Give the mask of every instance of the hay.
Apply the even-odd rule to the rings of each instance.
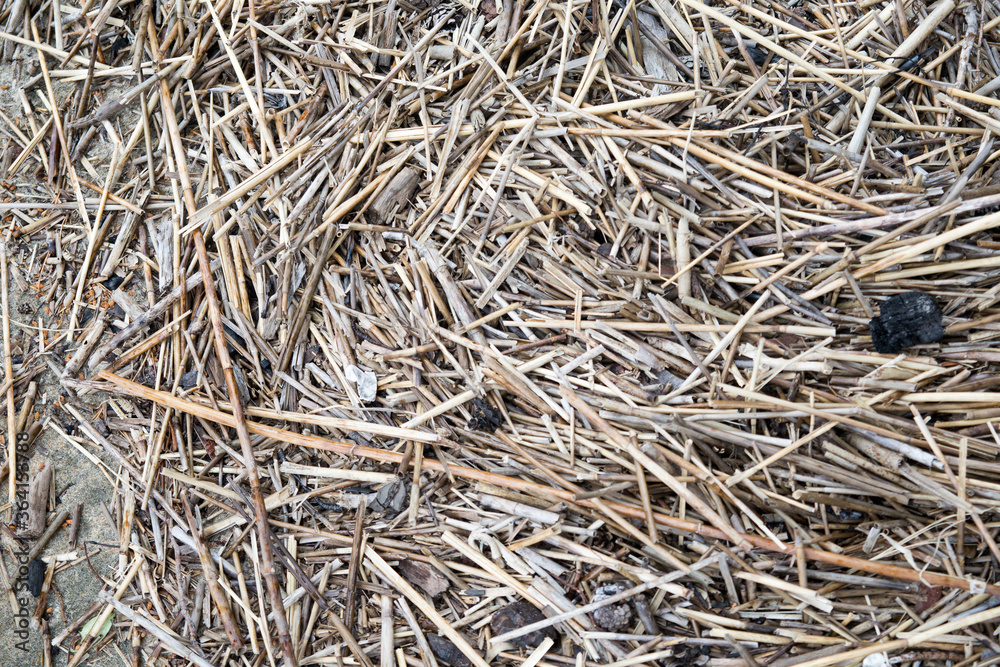
[[[128,637],[145,664],[254,665],[706,665],[724,667],[920,664],[984,665],[996,663],[998,408],[998,177],[1000,5],[985,2],[727,3],[682,0],[436,3],[120,2],[15,2],[5,8],[3,42],[17,84],[5,91],[3,171],[6,443],[40,429],[25,418],[28,359],[43,358],[66,392],[63,408],[80,432],[65,434],[115,480],[121,563],[98,603],[50,641],[73,666]],[[7,259],[17,259],[49,307],[19,365],[11,366]],[[910,293],[881,314],[887,353],[874,352],[869,323],[889,297]],[[2,468],[15,492],[15,447]],[[75,397],[102,400],[94,419]]]

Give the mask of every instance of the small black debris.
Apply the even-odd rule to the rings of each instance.
[[[317,506],[326,511],[345,512],[347,508],[329,501],[321,497],[317,496],[312,498],[313,501]]]
[[[180,387],[185,390],[191,390],[198,382],[198,370],[192,370],[182,375],[179,381]]]
[[[759,67],[763,67],[769,56],[769,51],[745,43],[746,48],[748,53],[754,62]]]
[[[545,616],[535,607],[527,601],[521,600],[507,606],[495,613],[491,622],[491,628],[495,636],[544,620]],[[546,637],[551,637],[554,641],[558,641],[558,635],[552,626],[524,634],[511,640],[516,645],[522,648],[533,649],[542,643]]]
[[[131,42],[127,35],[120,35],[111,45],[110,50],[112,63],[116,59],[119,52],[126,47],[130,46]]]
[[[439,661],[452,667],[471,667],[472,662],[453,642],[446,638],[429,632],[426,636],[427,641],[434,655]]]
[[[834,508],[828,505],[827,508],[829,514],[839,521],[852,522],[856,522],[860,521],[864,518],[864,514],[858,510]]]
[[[108,279],[104,281],[103,285],[109,290],[113,290],[117,288],[121,285],[123,281],[123,277],[116,275],[111,275]]]
[[[280,111],[288,107],[289,103],[288,98],[282,94],[274,94],[265,92],[262,96],[266,107]]]
[[[43,586],[47,566],[41,559],[36,559],[29,562],[28,573],[28,585],[30,593],[36,598],[40,596]]]
[[[893,353],[910,346],[938,341],[943,337],[942,312],[933,297],[927,294],[915,291],[892,296],[881,304],[881,315],[870,320],[870,328],[873,345],[878,353]]]
[[[593,618],[595,623],[604,630],[611,632],[619,632],[629,627],[632,621],[633,613],[630,604],[626,601],[605,605],[593,612]],[[620,594],[631,587],[623,582],[608,582],[598,586],[595,590],[592,601],[599,602]]]
[[[246,344],[243,336],[223,322],[222,324],[225,336],[233,341],[242,348],[246,349]],[[227,347],[231,355],[237,355],[237,349],[231,344],[227,344]]]
[[[479,431],[486,432],[495,432],[501,423],[501,414],[496,410],[484,399],[475,399],[473,403],[473,416],[468,423],[468,428]]]

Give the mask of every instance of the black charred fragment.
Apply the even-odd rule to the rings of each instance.
[[[468,423],[468,428],[473,430],[493,433],[501,424],[501,414],[495,409],[484,399],[475,399],[473,403],[473,416]]]
[[[28,572],[28,588],[32,595],[37,598],[40,596],[43,586],[47,567],[43,560],[35,559],[29,563]]]
[[[222,327],[227,338],[229,338],[242,348],[247,349],[246,343],[242,335],[238,333],[224,322],[223,322]],[[227,346],[230,354],[234,356],[238,353],[237,348],[227,342]]]
[[[527,601],[520,600],[505,607],[494,614],[491,625],[494,635],[500,635],[529,625],[544,620],[545,616],[535,607]],[[512,643],[522,648],[531,649],[536,648],[548,637],[558,642],[558,635],[553,627],[549,626],[511,639]]]
[[[131,45],[131,42],[127,35],[121,35],[110,45],[111,62],[115,61],[120,51]]]
[[[123,282],[123,277],[116,275],[112,275],[102,283],[108,290],[113,290],[119,287]]]
[[[429,632],[426,636],[427,641],[433,653],[437,660],[452,667],[471,667],[472,662],[453,642],[446,638]]]
[[[748,53],[756,65],[760,67],[764,66],[767,61],[769,54],[767,50],[746,44],[745,45]]]
[[[943,337],[942,312],[933,297],[925,293],[913,291],[893,296],[882,303],[879,316],[870,320],[870,329],[874,348],[880,353],[895,353],[904,348],[920,344],[936,342]]]
[[[182,375],[179,381],[180,387],[185,390],[191,390],[198,382],[198,370],[192,370]]]

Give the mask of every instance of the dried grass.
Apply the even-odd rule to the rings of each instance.
[[[262,665],[707,665],[721,667],[996,663],[998,455],[997,360],[1000,176],[993,136],[1000,128],[1000,6],[993,2],[729,3],[680,0],[443,3],[179,2],[32,3],[15,0],[5,8],[4,52],[19,78],[2,121],[5,247],[3,289],[7,443],[39,431],[24,417],[29,370],[43,361],[61,378],[73,444],[100,455],[119,495],[120,567],[99,603],[51,641],[76,666],[118,637],[143,664]],[[874,353],[867,324],[887,297],[911,290],[932,294],[944,313],[944,340],[891,354]],[[9,327],[7,258],[17,258],[50,307],[27,337]],[[94,421],[74,404],[78,393],[104,397]],[[122,626],[102,639],[100,623],[113,613]],[[23,361],[12,368],[12,336]]]

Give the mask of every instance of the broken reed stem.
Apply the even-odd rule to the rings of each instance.
[[[178,656],[193,663],[199,667],[213,667],[212,663],[202,657],[193,649],[188,647],[182,639],[154,619],[142,613],[136,611],[131,607],[120,602],[117,598],[104,591],[99,596],[100,601],[110,605],[115,611],[143,628],[153,636],[168,650]]]
[[[17,434],[13,384],[13,374],[11,358],[9,289],[8,278],[8,259],[6,243],[0,243],[0,289],[2,289],[4,365],[4,373],[6,388],[6,416],[7,422],[6,439],[9,500],[13,505],[17,499],[17,474],[18,470],[17,451]]]
[[[243,411],[221,320],[221,315],[211,267],[201,230],[196,228],[191,235],[195,248],[204,285],[216,354],[223,372],[235,420],[235,426],[245,462],[257,528],[263,573],[275,619],[275,624],[285,661],[288,667],[296,667],[298,663],[290,635],[275,570],[273,550],[269,537],[268,516],[254,459],[254,453],[243,415]],[[186,157],[177,126],[176,119],[169,110],[172,106],[169,88],[165,80],[160,79],[160,100],[166,111],[165,115],[172,145],[175,162],[181,177],[185,207],[189,216],[194,218],[197,212],[186,164]]]
[[[190,534],[193,540],[202,567],[203,575],[208,585],[211,596],[215,604],[227,636],[231,644],[238,650],[243,647],[243,641],[240,633],[236,626],[236,622],[226,594],[219,583],[219,574],[208,548],[198,528],[187,493],[181,493],[181,499]]]
[[[216,354],[222,367],[233,412],[233,422],[230,426],[236,429],[246,466],[257,529],[263,574],[267,587],[279,640],[287,664],[291,667],[298,665],[288,626],[276,575],[272,546],[269,538],[268,515],[255,463],[254,453],[228,351],[213,279],[210,270],[210,264],[201,231],[196,228],[192,235],[203,277]]]
[[[808,559],[910,581],[922,581],[930,585],[970,590],[979,583],[952,576],[912,570],[905,568],[808,548],[804,552]],[[301,434],[245,420],[248,431],[278,440],[348,456],[359,456],[387,463],[399,463],[403,457],[402,453],[360,446],[354,443],[334,441],[312,435]],[[423,466],[428,469],[471,480],[484,482],[543,497],[551,496],[567,502],[574,502],[572,492],[511,477],[451,464],[446,467],[435,459],[424,459]],[[113,383],[131,395],[153,401],[161,405],[230,427],[235,427],[237,422],[233,416],[207,407],[197,405],[163,392],[152,390],[102,370],[97,377]],[[677,519],[659,512],[653,512],[657,523],[669,528],[720,539],[730,539],[724,531],[693,522]],[[748,534],[738,534],[738,541],[765,550],[783,553],[795,553],[795,546],[789,545],[785,550],[777,549],[771,540]],[[644,519],[643,509],[608,501],[607,506],[626,517]],[[985,590],[992,595],[1000,595],[1000,586],[985,583]],[[597,504],[592,500],[580,500],[578,505],[596,508]]]
[[[0,471],[22,484],[33,438],[48,449],[46,425],[111,478],[110,471],[47,411],[56,404],[117,464],[114,538],[121,564],[110,590],[129,608],[134,662],[147,632],[161,641],[151,657],[294,664],[346,661],[368,666],[374,642],[355,633],[380,617],[380,664],[633,664],[692,660],[692,649],[714,666],[847,663],[885,650],[887,659],[979,664],[997,619],[979,615],[980,626],[945,625],[983,611],[996,587],[984,582],[1000,549],[990,533],[996,465],[997,259],[997,56],[991,7],[938,0],[928,7],[889,0],[813,4],[806,13],[730,0],[722,8],[700,0],[530,4],[509,0],[420,9],[392,0],[336,7],[194,2],[180,13],[156,0],[80,8],[17,1],[0,36],[11,59],[12,101],[0,115],[5,226],[17,240],[4,248],[5,377],[10,447],[23,445]],[[882,354],[884,325],[917,299],[942,310],[941,339]],[[68,662],[73,667],[110,646],[97,623]],[[80,545],[102,539],[86,508],[70,529]],[[51,538],[63,521],[45,525],[40,475],[32,515]],[[48,558],[54,584],[72,564]],[[710,614],[690,606],[695,599],[726,603]],[[67,396],[52,404],[49,368]],[[587,656],[556,656],[570,645],[585,645]],[[39,599],[35,619],[43,628],[50,605]],[[974,591],[957,598],[938,585]],[[106,620],[112,605],[86,615]]]

